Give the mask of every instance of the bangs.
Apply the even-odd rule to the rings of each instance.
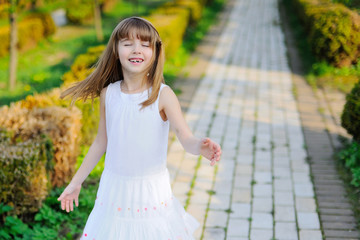
[[[117,40],[126,39],[138,39],[142,41],[149,41],[153,45],[156,40],[156,35],[155,31],[150,24],[151,23],[148,23],[143,20],[135,18],[130,18],[132,19],[127,19],[119,28],[116,34],[116,36]]]

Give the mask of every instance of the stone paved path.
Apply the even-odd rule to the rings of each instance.
[[[211,60],[187,110],[186,119],[194,134],[199,137],[207,136],[220,143],[223,149],[222,161],[215,167],[211,167],[208,160],[186,153],[177,139],[170,145],[168,155],[168,166],[172,180],[173,192],[191,214],[199,220],[202,226],[195,233],[196,239],[216,240],[225,239],[245,239],[262,240],[279,239],[321,240],[322,238],[311,179],[299,114],[292,90],[291,72],[287,62],[285,45],[276,0],[234,0],[230,2],[232,8]]]

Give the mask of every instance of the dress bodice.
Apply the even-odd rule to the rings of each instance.
[[[156,173],[162,171],[166,168],[167,148],[168,144],[169,120],[165,121],[161,118],[159,111],[159,98],[161,90],[167,85],[162,83],[160,89],[159,94],[155,102],[151,105],[140,110],[142,102],[148,99],[151,93],[152,87],[140,93],[128,94],[121,91],[120,85],[120,81],[109,84],[106,93],[105,101],[107,145],[105,160],[105,168],[117,174],[125,176],[143,176]]]

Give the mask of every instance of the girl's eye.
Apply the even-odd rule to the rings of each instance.
[[[141,46],[148,47],[150,46],[148,44],[144,44]]]

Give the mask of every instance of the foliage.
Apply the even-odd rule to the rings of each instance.
[[[0,213],[3,218],[1,223],[0,234],[0,239],[22,239],[41,240],[45,239],[50,240],[56,240],[75,239],[79,237],[85,224],[87,218],[94,205],[96,195],[95,193],[98,187],[98,179],[95,181],[91,179],[84,182],[79,198],[79,207],[75,207],[73,212],[68,213],[60,209],[60,204],[57,200],[58,197],[65,188],[54,188],[49,194],[39,212],[35,216],[33,221],[27,222],[25,223],[17,217],[13,215],[8,215],[12,207],[0,203]]]
[[[14,133],[14,138],[20,137],[24,141],[33,139],[44,134],[50,137],[53,143],[54,149],[54,159],[55,163],[53,172],[51,178],[51,182],[52,186],[61,186],[71,178],[75,169],[76,158],[79,150],[78,144],[80,137],[80,123],[81,115],[79,110],[75,107],[67,109],[56,106],[52,106],[44,108],[38,108],[32,105],[23,105],[21,101],[17,103],[13,103],[10,107],[6,106],[0,109],[0,125]]]
[[[354,87],[350,93],[346,96],[346,104],[345,104],[341,118],[341,124],[354,139],[359,142],[360,140],[360,82],[358,82]]]
[[[0,202],[4,203],[13,207],[14,214],[20,215],[32,213],[38,211],[50,188],[50,177],[49,173],[53,167],[53,150],[51,140],[44,134],[39,135],[29,140],[23,141],[20,137],[14,138],[15,134],[0,129],[0,152],[2,153],[0,156],[0,180],[2,184],[0,186]]]
[[[354,141],[350,144],[343,150],[338,154],[339,159],[343,162],[346,168],[351,171],[352,177],[351,184],[356,187],[360,187],[360,145],[358,142]]]
[[[0,238],[5,240],[16,239],[23,239],[23,237],[29,234],[30,230],[27,224],[23,223],[16,215],[11,215],[7,216],[12,209],[13,211],[13,207],[6,205],[2,202],[0,202],[0,214],[2,217],[0,227]]]
[[[65,6],[66,11],[66,15],[69,21],[76,24],[82,24],[86,23],[86,21],[93,19],[94,13],[94,0],[67,0]],[[108,10],[115,4],[115,0],[98,0],[99,4],[100,10],[105,9],[103,10]]]
[[[299,16],[303,23],[308,34],[308,38],[311,45],[312,50],[319,60],[325,60],[333,65],[338,67],[351,65],[357,63],[360,56],[360,50],[358,47],[360,44],[360,16],[354,11],[352,11],[341,4],[334,4],[326,0],[293,0],[296,9]]]

